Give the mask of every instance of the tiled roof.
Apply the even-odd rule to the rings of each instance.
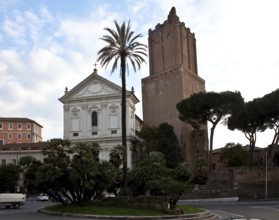
[[[5,150],[9,150],[13,149],[14,150],[18,149],[33,148],[38,148],[42,149],[42,148],[46,147],[47,143],[48,142],[40,142],[36,143],[11,143],[0,146],[0,151]]]
[[[0,117],[0,123],[1,121],[6,122],[30,122],[35,123],[42,127],[44,126],[42,126],[35,121],[28,118],[20,118],[14,117],[16,118],[10,117]]]

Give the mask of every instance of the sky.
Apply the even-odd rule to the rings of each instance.
[[[240,91],[245,102],[264,96],[278,88],[279,60],[279,12],[279,1],[273,0],[125,0],[0,0],[0,117],[26,117],[36,121],[43,126],[43,141],[55,138],[63,138],[63,105],[58,99],[64,95],[65,87],[71,89],[85,78],[92,73],[97,57],[97,52],[105,45],[99,38],[106,34],[104,27],[114,27],[114,19],[120,23],[130,21],[132,28],[136,34],[140,33],[144,36],[139,40],[144,44],[148,45],[148,29],[153,30],[158,23],[162,23],[166,20],[170,10],[174,6],[179,19],[195,33],[197,46],[198,71],[200,77],[205,80],[206,91],[220,92],[225,91]],[[214,136],[214,149],[222,147],[229,142],[240,143],[244,145],[249,143],[242,132],[230,131],[224,126],[220,124],[216,129]],[[127,89],[134,87],[136,96],[141,100],[141,79],[149,76],[149,66],[148,58],[146,64],[142,65],[141,70],[136,72],[130,71],[127,77]],[[121,82],[118,71],[111,74],[111,68],[104,69],[97,65],[98,73],[102,76],[121,86]],[[257,135],[256,146],[265,147],[271,143],[273,131],[267,131]],[[142,107],[140,102],[136,107],[136,114],[142,118]]]

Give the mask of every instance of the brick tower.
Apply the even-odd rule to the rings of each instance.
[[[181,121],[178,117],[179,114],[176,108],[176,104],[181,100],[187,98],[192,94],[201,91],[205,91],[205,81],[198,75],[196,45],[195,33],[191,33],[190,28],[186,28],[184,23],[179,21],[179,18],[176,14],[176,10],[173,6],[166,21],[162,24],[157,24],[154,30],[149,30],[149,37],[148,41],[149,47],[149,55],[150,75],[142,80],[142,90],[143,118],[144,124],[151,126],[157,126],[162,123],[166,122],[173,126],[176,135],[182,149],[184,159],[193,165],[195,157],[205,156],[208,149],[208,145],[207,126],[203,131],[195,132],[191,126]]]

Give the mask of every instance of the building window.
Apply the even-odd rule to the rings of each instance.
[[[29,122],[27,125],[27,130],[31,130],[31,124]]]
[[[72,108],[70,112],[71,116],[71,131],[80,131],[81,129],[81,109],[79,108]]]
[[[17,137],[18,135],[18,139],[22,139],[22,134],[20,133],[18,133]]]
[[[111,130],[111,134],[117,134],[117,130]]]
[[[17,163],[16,159],[12,159],[12,164],[15,165],[16,165],[16,161]]]
[[[110,128],[118,128],[118,115],[110,115]]]
[[[0,140],[0,146],[4,144],[4,141],[2,140]]]
[[[113,104],[109,106],[109,128],[114,129],[119,128],[119,117],[120,115],[119,110],[119,106],[114,104]]]
[[[18,130],[22,130],[22,123],[19,123],[17,124]]]
[[[73,133],[74,138],[75,137],[79,136],[79,133]]]
[[[2,165],[6,165],[6,160],[4,159],[2,159]]]
[[[98,113],[95,111],[93,111],[91,115],[92,119],[91,117],[92,121],[91,122],[92,128],[92,135],[97,135],[98,127]]]
[[[27,139],[30,140],[31,138],[31,134],[29,132],[27,135]]]
[[[92,119],[91,123],[92,127],[92,131],[95,132],[97,132],[98,122],[98,115],[96,111],[93,111],[91,115]]]
[[[95,111],[93,111],[92,114],[92,127],[99,125],[98,124],[97,112]]]
[[[72,131],[79,131],[80,129],[80,119],[78,118],[73,118],[71,119],[72,121]]]
[[[12,133],[8,133],[8,139],[12,139]]]
[[[13,129],[13,124],[12,123],[8,123],[8,129],[11,130]]]
[[[3,125],[4,124],[0,123],[0,130],[3,130]]]

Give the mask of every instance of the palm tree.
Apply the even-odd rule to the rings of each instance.
[[[127,25],[124,21],[121,26],[115,21],[114,22],[116,30],[111,29],[106,27],[105,29],[109,34],[99,38],[107,43],[107,45],[98,51],[98,56],[97,61],[100,61],[101,66],[106,68],[110,62],[113,62],[111,73],[115,71],[120,62],[120,75],[122,83],[122,118],[121,122],[122,126],[122,143],[127,153],[127,145],[126,122],[126,70],[129,71],[128,66],[128,62],[130,62],[135,72],[140,69],[141,65],[146,60],[142,57],[147,55],[146,50],[147,46],[136,41],[143,35],[139,34],[134,36],[134,31],[131,31],[130,20]],[[127,184],[127,158],[123,162],[123,181],[125,187]]]

